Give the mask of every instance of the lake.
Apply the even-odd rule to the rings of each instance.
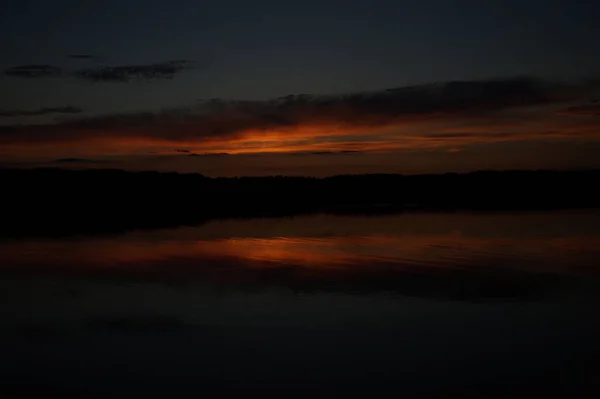
[[[137,397],[198,397],[203,394],[317,397],[388,396],[414,398],[547,396],[594,397],[599,394],[600,350],[598,311],[600,295],[600,210],[473,213],[410,213],[376,216],[341,216],[319,215],[284,218],[212,221],[202,225],[160,230],[139,230],[118,235],[4,240],[0,242],[0,336],[0,390],[30,393],[35,397]]]

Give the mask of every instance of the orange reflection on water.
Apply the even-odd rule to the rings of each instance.
[[[356,260],[356,253],[338,251],[330,240],[324,240],[304,238],[273,237],[275,238],[238,238],[228,239],[211,242],[202,241],[196,242],[197,247],[203,255],[212,257],[224,254],[253,261],[261,261],[309,266],[333,266],[351,263]]]
[[[208,239],[192,239],[177,236],[177,229],[170,238],[150,239],[132,235],[112,238],[95,238],[72,240],[26,241],[0,244],[0,265],[4,268],[26,268],[30,266],[38,268],[66,267],[76,269],[97,268],[119,270],[141,270],[161,267],[165,269],[182,261],[197,268],[208,267],[215,262],[226,262],[233,259],[236,267],[257,268],[288,266],[317,269],[368,268],[383,264],[389,265],[425,268],[435,267],[472,269],[490,267],[512,268],[534,271],[574,272],[574,266],[590,269],[600,258],[600,237],[511,238],[499,237],[466,237],[457,232],[444,234],[435,234],[305,237],[269,237],[259,238],[247,237]]]

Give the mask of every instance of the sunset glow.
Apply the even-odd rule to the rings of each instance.
[[[514,143],[515,163],[537,159],[540,167],[553,167],[535,151],[525,148],[534,142],[539,148],[561,142],[573,145],[600,144],[599,120],[594,107],[586,104],[598,90],[597,84],[574,84],[570,86],[543,85],[534,80],[511,79],[493,81],[451,82],[440,85],[331,96],[292,96],[288,98],[262,101],[222,101],[202,103],[197,106],[150,113],[128,113],[88,117],[66,116],[56,123],[0,126],[0,157],[10,162],[51,163],[56,159],[81,159],[80,166],[97,167],[98,161],[120,167],[137,169],[142,164],[151,169],[183,171],[230,175],[237,169],[254,175],[244,159],[227,161],[238,166],[219,165],[218,156],[261,155],[266,163],[272,156],[312,155],[331,165],[330,173],[334,173],[337,165],[371,171],[356,157],[330,157],[333,153],[370,155],[369,162],[384,172],[413,167],[400,156],[393,160],[376,154],[412,153],[427,161],[431,151],[456,153],[487,145],[490,150],[478,157],[495,163],[506,159],[502,145]],[[311,174],[309,163],[299,157],[280,164],[279,174],[295,168],[295,174]],[[485,164],[473,158],[460,167],[483,168]],[[452,171],[458,166],[437,156],[441,165]],[[595,161],[590,158],[580,157],[581,167]],[[575,154],[565,146],[564,157],[575,158]],[[465,99],[462,89],[475,92]],[[209,156],[213,165],[205,165]],[[488,86],[499,92],[489,91]],[[114,163],[117,156],[120,164]]]

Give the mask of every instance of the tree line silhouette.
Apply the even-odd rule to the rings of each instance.
[[[0,232],[1,236],[48,235],[113,232],[135,228],[150,228],[202,223],[207,220],[218,218],[288,216],[308,213],[365,214],[418,210],[439,211],[472,210],[523,210],[595,207],[600,205],[600,191],[594,186],[600,179],[600,170],[553,171],[549,170],[523,171],[479,171],[462,174],[453,173],[414,175],[385,174],[341,175],[322,178],[283,176],[216,178],[195,174],[154,172],[133,172],[111,169],[74,170],[55,168],[0,169],[4,215]]]

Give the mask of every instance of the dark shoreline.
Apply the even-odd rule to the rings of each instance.
[[[346,175],[321,178],[274,176],[266,177],[211,178],[196,174],[145,172],[128,172],[120,170],[41,169],[0,169],[0,181],[4,206],[0,231],[0,238],[53,237],[75,235],[111,234],[137,229],[164,228],[200,224],[214,219],[240,218],[289,217],[320,213],[347,215],[378,215],[407,212],[504,211],[525,211],[596,208],[600,206],[600,191],[596,186],[600,179],[600,170],[566,171],[481,171],[463,174],[415,175]]]

